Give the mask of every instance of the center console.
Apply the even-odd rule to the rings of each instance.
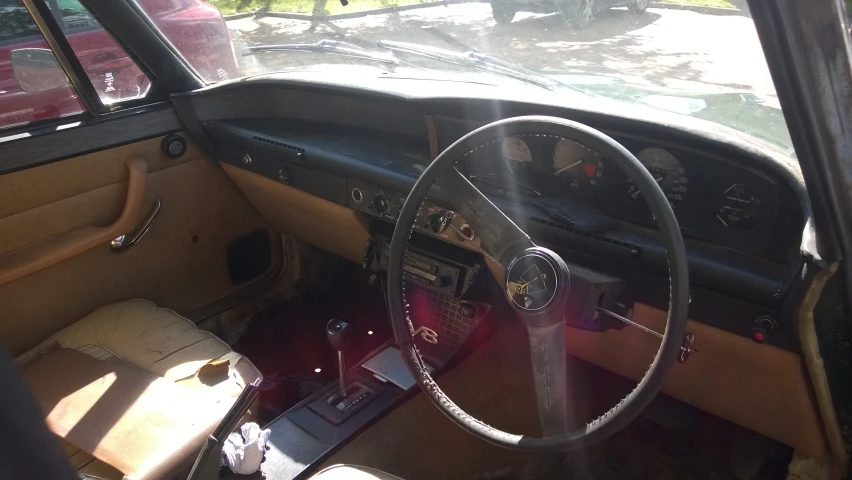
[[[313,472],[310,467],[318,465],[338,447],[355,436],[363,429],[389,412],[417,388],[416,383],[404,364],[399,350],[387,343],[373,353],[365,362],[344,373],[340,382],[334,382],[307,398],[267,425],[271,432],[264,461],[261,465],[262,478],[273,480],[289,480],[309,477]],[[345,385],[345,391],[341,391],[341,385]]]
[[[340,379],[310,396],[267,425],[271,429],[270,448],[260,469],[266,478],[285,480],[308,477],[312,472],[309,467],[318,464],[340,446],[387,413],[417,390],[416,382],[404,363],[400,352],[389,341],[362,360],[347,361],[346,348],[352,327],[343,319],[333,319],[325,326],[331,352],[337,352]],[[486,283],[489,276],[481,273],[481,257],[477,252],[458,246],[471,241],[468,237],[458,238],[450,245],[442,235],[455,235],[448,225],[456,225],[463,220],[440,209],[442,227],[433,216],[433,227],[426,223],[411,237],[404,265],[404,278],[407,283],[406,296],[414,329],[414,341],[427,364],[437,372],[447,365],[491,309]],[[371,222],[372,237],[366,262],[381,272],[387,268],[390,243],[394,226],[384,214],[373,212]],[[372,204],[379,192],[362,185],[360,201]],[[436,205],[423,205],[427,212],[435,213]],[[400,198],[389,203],[395,205]]]

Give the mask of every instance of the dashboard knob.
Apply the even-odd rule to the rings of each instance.
[[[385,213],[389,207],[389,202],[386,196],[381,193],[377,193],[373,198],[371,204],[372,208],[379,214]]]
[[[443,232],[447,227],[452,216],[452,212],[443,211],[431,213],[427,218],[426,224],[430,229],[437,233]]]
[[[754,322],[754,325],[750,332],[751,338],[757,343],[763,343],[768,338],[768,334],[778,326],[778,323],[774,316],[766,314],[757,317]]]
[[[751,338],[757,343],[764,343],[767,336],[767,331],[760,327],[756,327],[751,330]]]

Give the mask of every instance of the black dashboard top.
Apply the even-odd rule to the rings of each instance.
[[[800,241],[811,212],[799,171],[783,154],[742,141],[736,136],[724,139],[713,133],[692,132],[689,128],[643,119],[625,119],[600,113],[526,103],[440,97],[429,99],[381,95],[266,80],[254,85],[226,85],[174,98],[182,119],[201,146],[220,160],[245,168],[240,159],[247,150],[260,160],[249,169],[280,181],[285,165],[287,184],[348,206],[347,181],[362,181],[403,197],[430,160],[462,135],[498,117],[545,113],[582,122],[613,137],[639,158],[658,179],[675,210],[687,243],[693,290],[706,289],[710,298],[737,297],[782,318],[795,288],[807,246]],[[528,138],[508,138],[458,162],[459,167],[509,215],[525,226],[534,238],[564,250],[576,260],[602,268],[638,270],[666,275],[665,255],[647,208],[622,173],[597,153],[568,140],[535,136]],[[576,201],[597,209],[617,225],[597,232],[579,231],[560,221],[560,205]],[[441,193],[436,187],[430,199],[441,204]]]

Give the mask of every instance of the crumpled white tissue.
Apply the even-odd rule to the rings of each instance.
[[[227,466],[234,473],[244,475],[252,474],[259,469],[265,453],[267,442],[271,433],[269,429],[261,430],[256,423],[250,422],[242,425],[241,432],[234,432],[229,435],[223,446],[221,464]]]

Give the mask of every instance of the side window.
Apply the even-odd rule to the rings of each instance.
[[[55,12],[57,10],[62,14],[56,17],[61,27],[66,34],[87,30],[91,30],[100,28],[99,24],[92,14],[81,5],[78,0],[50,0],[48,3]]]
[[[108,105],[145,97],[150,87],[150,81],[125,51],[78,0],[45,0],[99,96],[103,104]]]
[[[19,0],[0,0],[0,18],[3,18],[3,25],[0,29],[0,46],[7,42],[30,37],[36,38],[41,36],[39,30],[27,11],[20,2]]]
[[[0,129],[82,113],[86,110],[78,94],[70,84],[65,73],[21,0],[0,0],[0,89]],[[126,101],[144,98],[150,89],[151,82],[125,51],[78,0],[36,0],[45,2],[81,64],[102,104],[108,107]]]
[[[40,32],[32,18],[20,0],[0,0],[0,52],[0,129],[45,120],[83,113],[85,108]]]
[[[211,83],[238,78],[243,76],[238,55],[229,30],[220,12],[214,5],[221,2],[198,0],[171,0],[167,1],[137,1],[138,5],[149,17],[152,22],[196,71],[204,81]]]

